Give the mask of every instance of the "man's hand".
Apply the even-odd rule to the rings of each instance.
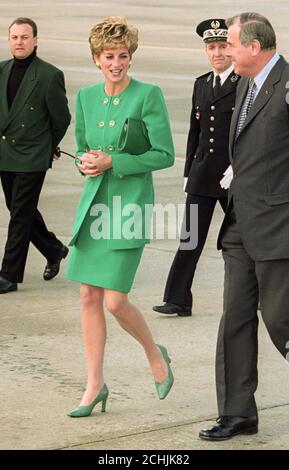
[[[59,159],[61,155],[60,147],[56,147],[56,149],[54,151],[53,158],[52,156],[53,161],[58,160],[59,160]]]

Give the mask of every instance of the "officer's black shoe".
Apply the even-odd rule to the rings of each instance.
[[[69,251],[67,247],[63,245],[60,252],[57,260],[53,263],[48,262],[45,268],[43,275],[44,280],[50,280],[54,278],[58,273],[60,269],[60,264],[62,260],[66,257]]]
[[[153,310],[159,313],[171,315],[176,314],[183,317],[192,315],[192,311],[190,306],[185,306],[177,304],[171,303],[165,303],[164,305],[158,306],[153,306]]]
[[[236,435],[243,434],[247,435],[254,434],[258,433],[258,420],[257,416],[243,417],[227,416],[223,416],[217,419],[217,424],[207,429],[202,429],[199,433],[199,437],[206,440],[218,441],[222,440],[226,440],[231,438]]]
[[[4,278],[4,277],[0,275],[0,294],[8,293],[9,292],[16,291],[17,289],[17,283],[12,282]]]

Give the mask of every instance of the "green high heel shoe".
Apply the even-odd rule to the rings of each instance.
[[[109,392],[108,388],[107,387],[105,383],[102,388],[94,400],[88,405],[81,405],[76,408],[70,412],[69,411],[68,416],[73,417],[85,417],[89,416],[92,412],[93,408],[100,402],[102,402],[102,407],[101,411],[104,412],[106,411],[106,403],[108,398]]]
[[[157,345],[159,348],[168,367],[168,375],[166,379],[164,381],[160,382],[155,382],[156,389],[160,400],[161,400],[165,399],[169,392],[174,382],[174,377],[170,366],[171,360],[165,347],[161,345]]]

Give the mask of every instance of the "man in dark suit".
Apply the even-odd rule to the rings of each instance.
[[[272,341],[281,354],[288,357],[289,322],[289,132],[289,101],[288,97],[289,65],[276,51],[276,37],[270,22],[264,17],[256,13],[244,13],[228,19],[228,54],[232,57],[236,72],[242,76],[236,98],[236,107],[232,119],[230,134],[230,158],[233,169],[233,179],[230,187],[228,208],[219,236],[219,248],[222,248],[225,265],[224,311],[220,324],[216,357],[216,380],[219,417],[217,424],[200,432],[200,438],[212,440],[227,439],[237,434],[252,434],[258,432],[258,419],[254,393],[257,387],[257,331],[258,327],[257,306],[260,297],[262,317]]]
[[[51,165],[54,153],[70,122],[70,117],[65,90],[63,73],[54,66],[39,59],[36,54],[37,44],[37,27],[34,21],[28,18],[18,18],[9,26],[9,44],[13,59],[0,63],[0,167],[1,181],[10,215],[8,234],[0,275],[0,294],[17,290],[17,284],[23,281],[24,270],[30,240],[47,260],[43,276],[45,280],[50,280],[58,273],[61,260],[66,257],[68,250],[56,237],[53,233],[48,231],[37,206],[46,171]]]
[[[224,19],[218,19],[203,20],[197,27],[196,31],[202,38],[205,44],[205,50],[213,70],[197,78],[194,85],[190,126],[188,137],[184,175],[187,180],[185,189],[187,193],[185,219],[187,233],[194,229],[194,221],[191,221],[192,207],[198,205],[198,242],[196,247],[191,248],[186,237],[181,236],[181,242],[171,267],[166,284],[164,296],[165,305],[154,306],[153,310],[163,314],[177,314],[181,316],[190,316],[193,301],[191,289],[196,266],[204,246],[215,207],[218,201],[225,212],[227,204],[227,190],[222,188],[220,184],[223,174],[229,165],[228,142],[231,117],[234,109],[236,88],[239,78],[233,71],[232,60],[226,56],[227,40],[227,27]]]

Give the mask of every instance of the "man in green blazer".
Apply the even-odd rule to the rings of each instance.
[[[37,206],[46,171],[51,165],[56,148],[65,134],[71,120],[66,95],[63,72],[52,65],[38,58],[36,54],[37,44],[37,27],[34,21],[28,18],[16,18],[9,27],[9,44],[13,59],[0,62],[0,174],[6,202],[10,215],[8,234],[0,275],[0,294],[17,290],[17,283],[22,282],[30,240],[48,261],[43,275],[45,280],[50,280],[58,273],[61,260],[67,255],[68,250],[46,226]]]

